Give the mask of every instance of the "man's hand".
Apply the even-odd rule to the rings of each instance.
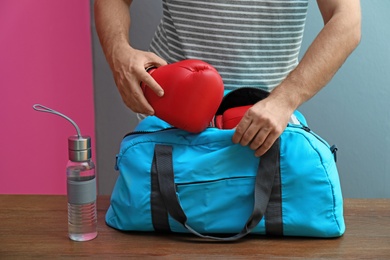
[[[159,67],[167,64],[165,61],[153,53],[138,50],[131,48],[127,43],[123,47],[117,48],[112,52],[110,63],[116,85],[125,104],[134,112],[150,115],[154,115],[154,110],[145,98],[143,93],[140,87],[140,83],[143,82],[147,84],[158,96],[163,96],[164,92],[160,85],[147,73],[145,69],[152,66]]]
[[[261,101],[260,101],[250,108],[248,110],[238,125],[232,139],[234,143],[239,143],[244,146],[248,146],[255,151],[255,156],[262,156],[272,145],[285,129],[292,113],[291,109],[283,106],[275,99],[267,98]]]
[[[163,90],[146,71],[145,69],[151,66],[159,67],[168,63],[153,53],[134,49],[129,45],[130,14],[129,10],[132,0],[95,0],[94,9],[96,29],[105,55],[113,74],[115,82],[124,102],[129,108],[135,112],[151,115],[154,114],[154,110],[145,98],[140,86],[140,82],[144,82],[159,96],[163,96]]]
[[[284,130],[293,111],[316,94],[327,84],[358,44],[361,36],[361,23],[360,4],[359,0],[317,0],[318,5],[324,21],[324,27],[310,46],[296,68],[289,74],[285,80],[270,93],[270,96],[254,105],[245,115],[238,125],[235,133],[233,137],[233,142],[243,145],[247,145],[254,150],[256,156],[261,156],[271,147],[274,142]]]

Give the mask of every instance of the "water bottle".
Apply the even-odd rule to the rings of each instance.
[[[71,240],[78,241],[86,241],[94,239],[97,235],[97,223],[96,200],[96,187],[95,166],[91,158],[91,138],[88,136],[82,136],[76,123],[68,117],[54,110],[38,104],[37,104],[32,107],[37,111],[51,113],[62,117],[71,122],[77,131],[77,135],[71,136],[68,139],[68,148],[69,160],[66,166],[67,182],[68,216],[68,235]]]
[[[66,168],[67,178],[68,215],[68,230],[69,238],[75,241],[87,241],[97,237],[97,224],[96,201],[96,189],[95,166],[91,158],[91,140],[89,136],[72,136],[68,138],[69,160]]]

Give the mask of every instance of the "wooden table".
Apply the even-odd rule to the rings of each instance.
[[[37,258],[50,259],[75,257],[89,257],[95,259],[110,259],[118,257],[138,259],[147,259],[155,257],[159,259],[246,259],[250,258],[265,259],[273,258],[282,259],[317,259],[321,258],[344,259],[390,259],[390,200],[382,199],[345,199],[345,215],[347,230],[343,237],[336,239],[283,238],[273,238],[253,235],[245,238],[236,243],[206,242],[198,239],[194,239],[189,235],[160,235],[152,233],[125,233],[114,230],[105,225],[104,216],[109,204],[109,197],[101,195],[98,199],[98,237],[92,241],[84,242],[73,242],[67,238],[67,205],[66,196],[22,195],[0,195],[0,259],[26,259]]]

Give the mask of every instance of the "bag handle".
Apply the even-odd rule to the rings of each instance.
[[[161,195],[167,210],[171,217],[183,225],[190,232],[202,238],[224,241],[235,241],[249,234],[257,225],[261,220],[265,214],[270,197],[275,177],[278,171],[277,166],[278,164],[280,148],[279,143],[279,139],[277,139],[271,148],[261,157],[255,181],[254,198],[254,208],[252,213],[242,230],[239,233],[229,237],[221,237],[204,235],[196,231],[187,224],[187,218],[181,206],[176,193],[172,160],[172,146],[168,145],[162,145],[158,144],[155,146],[154,157],[156,164],[158,180]]]

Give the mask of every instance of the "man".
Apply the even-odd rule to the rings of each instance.
[[[257,103],[249,109],[236,128],[232,141],[254,149],[256,157],[263,155],[284,130],[294,110],[312,97],[326,85],[359,43],[361,35],[361,17],[359,0],[316,0],[325,25],[312,43],[299,63],[297,59],[305,23],[308,0],[271,1],[251,0],[230,1],[226,0],[163,0],[163,17],[148,52],[135,49],[129,45],[130,11],[131,0],[95,0],[95,18],[97,31],[107,60],[112,70],[116,84],[124,102],[134,112],[150,115],[154,114],[153,108],[147,102],[140,88],[140,82],[144,82],[160,96],[164,95],[163,90],[144,69],[151,66],[160,66],[183,59],[194,58],[204,60],[218,69],[228,90],[244,86],[254,86],[270,91],[269,97]]]

